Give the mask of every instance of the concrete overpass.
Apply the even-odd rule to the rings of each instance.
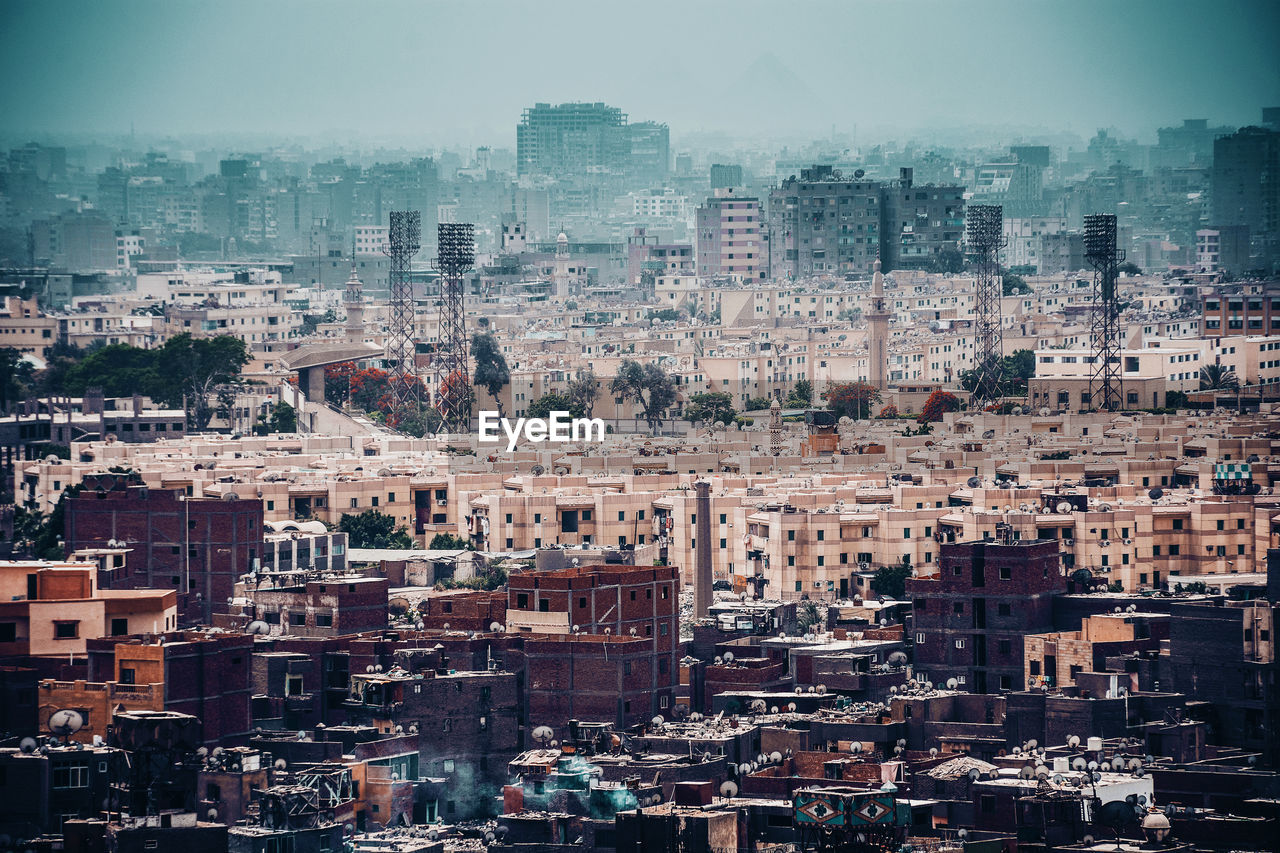
[[[383,357],[385,353],[383,348],[375,344],[344,341],[310,343],[280,355],[279,362],[291,372],[296,372],[299,377],[299,386],[309,402],[324,403],[324,367],[335,364]]]

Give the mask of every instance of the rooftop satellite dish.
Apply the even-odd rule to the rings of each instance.
[[[1067,743],[1068,747],[1077,747],[1080,743],[1080,739],[1077,735],[1073,735],[1068,738]]]
[[[966,482],[967,486],[972,489],[978,488],[982,486],[982,482],[981,478],[976,476],[971,476]]]
[[[1056,505],[1055,510],[1058,514],[1070,514],[1072,511],[1072,505],[1066,501],[1061,501]]]
[[[36,739],[32,737],[24,737],[20,742],[19,747],[20,751],[26,754],[34,753],[38,746],[38,743]]]
[[[541,465],[534,465],[531,469],[531,473],[535,476],[540,476],[545,473],[545,468]]]
[[[78,731],[84,726],[84,718],[80,712],[70,709],[64,709],[55,712],[49,719],[48,727],[54,734],[65,737]]]
[[[238,494],[233,491],[229,491],[224,493],[222,499],[225,501],[235,501],[240,499]]]
[[[1163,497],[1164,493],[1162,489],[1158,487],[1150,489],[1148,493],[1149,498],[1154,501],[1156,501]]]
[[[994,429],[985,430],[981,437],[984,439],[993,439],[996,433]]]
[[[731,799],[738,794],[738,788],[737,784],[731,781],[725,781],[719,788],[721,796],[727,799]]]

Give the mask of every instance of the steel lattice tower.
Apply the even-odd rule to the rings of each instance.
[[[387,253],[390,257],[389,283],[390,287],[390,331],[387,347],[387,356],[391,368],[393,398],[396,410],[405,407],[416,409],[421,408],[420,388],[415,365],[414,305],[410,272],[410,260],[420,248],[420,211],[398,211],[390,213]]]
[[[966,210],[966,240],[968,252],[976,269],[977,281],[975,312],[975,349],[974,356],[976,380],[972,393],[973,402],[977,404],[989,403],[999,398],[1003,375],[1003,350],[1001,304],[1003,288],[998,252],[1004,246],[1002,208],[998,205],[971,205]]]
[[[436,406],[446,430],[459,432],[467,430],[470,424],[472,392],[469,364],[469,342],[465,323],[464,274],[473,267],[475,256],[473,225],[469,223],[439,223],[438,228],[438,252],[437,265],[440,275],[439,340],[433,363],[436,394]]]
[[[1124,257],[1124,252],[1117,249],[1117,220],[1114,214],[1095,214],[1084,217],[1084,238],[1086,258],[1095,271],[1092,299],[1091,325],[1093,360],[1089,386],[1090,408],[1115,411],[1123,407],[1123,397],[1119,319],[1120,310],[1116,292],[1117,266]]]

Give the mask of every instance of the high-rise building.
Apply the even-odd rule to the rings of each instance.
[[[1280,132],[1258,127],[1246,127],[1229,136],[1218,138],[1214,144],[1214,160],[1212,174],[1212,227],[1231,226],[1248,226],[1251,237],[1253,261],[1254,266],[1268,267],[1280,260]]]
[[[903,268],[932,268],[938,265],[943,252],[958,252],[964,224],[964,188],[959,186],[915,186],[911,168],[902,168],[899,180],[887,182],[848,178],[828,164],[802,169],[799,178],[790,177],[771,193],[769,211],[772,270],[774,277],[866,273],[878,257],[886,271]]]
[[[665,124],[654,122],[640,122],[628,125],[630,147],[628,154],[629,159],[628,170],[635,179],[656,185],[665,181],[670,171],[669,127]]]
[[[585,173],[591,170],[623,170],[630,155],[631,139],[627,125],[627,116],[620,109],[597,102],[593,103],[538,104],[524,111],[517,129],[517,169],[520,176],[538,174],[556,176]]]
[[[947,266],[942,255],[949,253],[958,262],[960,245],[964,232],[965,188],[961,186],[914,185],[912,169],[903,167],[899,181],[884,184],[881,189],[881,229],[880,256],[886,269],[939,269]]]
[[[768,276],[768,261],[762,234],[759,198],[735,195],[731,189],[721,189],[698,208],[696,219],[697,243],[697,271],[700,276],[726,276],[739,278],[744,282],[763,280]]]
[[[743,186],[743,168],[739,165],[713,164],[710,167],[710,186],[713,191],[717,189]]]
[[[877,181],[846,178],[827,164],[801,170],[799,178],[789,177],[771,192],[769,210],[772,273],[774,277],[798,277],[828,273],[866,273],[880,253],[881,187]]]

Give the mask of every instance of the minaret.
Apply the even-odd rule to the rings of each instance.
[[[877,258],[874,263],[871,293],[870,310],[866,314],[868,329],[869,383],[882,392],[887,389],[888,337],[888,321],[890,316],[884,294],[884,279],[881,270],[881,261]]]
[[[568,239],[566,233],[562,232],[557,236],[553,278],[553,296],[560,298],[565,298],[569,296],[570,290],[570,278],[569,267],[570,259]]]
[[[346,313],[346,321],[345,330],[346,336],[349,340],[358,342],[364,339],[362,291],[362,283],[358,277],[354,241],[353,242],[352,263],[350,275],[346,283],[343,300]]]
[[[782,455],[783,446],[784,424],[782,418],[781,405],[776,397],[771,400],[769,429],[770,441],[770,454],[775,457]]]

